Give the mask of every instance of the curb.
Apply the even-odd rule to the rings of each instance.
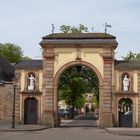
[[[121,130],[116,131],[114,130],[110,130],[107,128],[104,129],[104,130],[109,133],[112,134],[117,135],[130,136],[140,136],[140,131],[135,131],[131,130],[133,131]]]
[[[42,128],[33,128],[35,129],[31,128],[7,128],[3,129],[5,128],[0,128],[0,132],[5,132],[3,131],[8,132],[15,132],[28,131],[39,131],[51,128],[52,127],[46,126],[43,127],[42,125]]]

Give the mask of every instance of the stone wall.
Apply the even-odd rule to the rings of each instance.
[[[11,122],[12,118],[12,107],[13,93],[13,85],[7,84],[5,85],[0,85],[0,121],[3,122]]]

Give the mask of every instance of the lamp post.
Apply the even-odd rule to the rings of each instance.
[[[14,89],[13,98],[13,105],[12,118],[12,126],[10,127],[15,128],[15,99],[16,89],[16,85],[14,80],[13,85],[13,91]]]

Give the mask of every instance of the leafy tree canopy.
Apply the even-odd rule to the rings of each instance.
[[[30,59],[29,57],[23,55],[23,53],[20,46],[14,44],[8,43],[3,43],[5,44],[0,44],[0,56],[1,56],[8,60],[9,62],[14,63],[18,62],[18,61]]]
[[[130,51],[127,55],[128,56],[123,57],[122,55],[123,60],[128,61],[136,62],[140,62],[140,53],[134,53]]]
[[[99,92],[99,82],[96,74],[90,69],[86,67],[81,65],[79,65],[71,67],[64,71],[64,72],[61,76],[59,80],[58,86],[59,90],[59,97],[60,101],[61,99],[65,100],[65,102],[69,105],[73,105],[71,106],[76,107],[80,108],[84,105],[85,101],[85,99],[83,95],[85,93],[94,93],[97,97],[98,100]]]
[[[81,33],[88,32],[88,28],[81,24],[80,23],[78,27],[75,26],[65,25],[60,26],[60,31],[63,33]]]
[[[79,78],[74,78],[72,79],[68,82],[70,83],[64,86],[63,87],[60,91],[60,98],[64,99],[67,104],[70,105],[74,106],[75,107],[79,107],[80,103],[82,106],[83,104],[81,104],[81,102],[83,99],[82,96],[83,98],[82,94],[84,91],[84,85],[83,81]],[[82,100],[80,100],[81,98]]]

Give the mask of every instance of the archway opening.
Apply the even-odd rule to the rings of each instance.
[[[118,104],[119,112],[118,111],[119,117],[118,115],[119,119],[119,126],[122,127],[132,127],[133,125],[133,103],[131,99],[129,98],[123,98],[121,99],[120,99]]]
[[[31,98],[29,97],[25,99],[24,104],[24,124],[37,124],[37,114],[38,102],[35,98]]]
[[[67,68],[62,72],[59,78],[58,83],[58,116],[61,117],[61,121],[66,120],[72,120],[76,118],[78,121],[78,119],[83,120],[93,120],[95,121],[94,126],[97,126],[98,124],[99,112],[99,80],[96,73],[90,68],[84,65],[80,64],[81,65],[74,65]],[[89,121],[89,124],[82,124],[86,126],[87,126],[91,124]]]

